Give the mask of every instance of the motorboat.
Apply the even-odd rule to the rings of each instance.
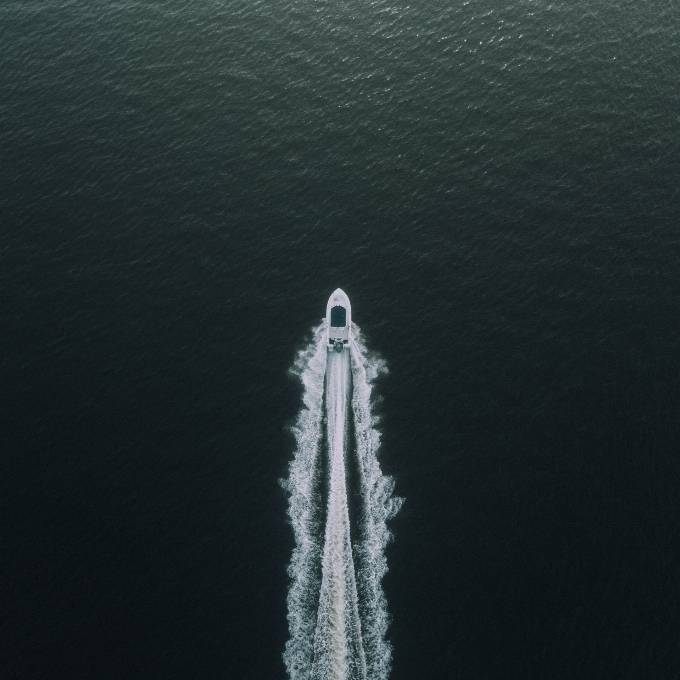
[[[327,330],[327,343],[329,351],[334,350],[337,352],[342,352],[344,348],[348,349],[351,337],[351,306],[348,297],[342,289],[338,288],[333,292],[328,301],[326,314]]]

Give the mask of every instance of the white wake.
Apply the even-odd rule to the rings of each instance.
[[[384,368],[384,363],[367,352],[358,328],[354,325],[350,352],[327,352],[324,323],[315,329],[313,341],[297,356],[292,372],[301,379],[304,389],[303,404],[293,430],[297,445],[289,476],[283,483],[289,494],[289,517],[294,530],[295,544],[289,570],[288,618],[290,635],[283,657],[291,680],[386,680],[390,671],[391,648],[385,637],[388,621],[386,602],[380,583],[387,569],[384,550],[390,536],[385,522],[397,512],[402,501],[392,495],[393,481],[381,473],[377,458],[379,435],[371,409],[372,382]],[[356,526],[350,527],[347,468],[350,455],[356,471],[359,511]],[[349,437],[351,419],[356,439],[352,447]],[[327,499],[324,507],[322,491],[325,487]]]

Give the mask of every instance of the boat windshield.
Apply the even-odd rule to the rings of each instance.
[[[342,327],[346,326],[346,308],[342,306],[334,306],[331,310],[331,315],[330,323],[331,327]]]

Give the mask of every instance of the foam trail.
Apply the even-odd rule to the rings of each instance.
[[[312,680],[366,680],[366,666],[361,633],[355,572],[350,537],[350,524],[348,508],[345,452],[347,447],[347,424],[350,387],[349,357],[346,351],[339,353],[333,351],[328,353],[326,388],[326,401],[329,465],[329,487],[322,570],[322,579],[314,644],[314,662],[311,675]]]
[[[320,531],[321,500],[316,491],[315,481],[320,473],[320,453],[322,433],[324,380],[327,355],[325,332],[327,326],[324,322],[314,329],[313,341],[298,354],[291,372],[301,380],[304,389],[303,405],[293,429],[297,447],[288,478],[281,483],[289,494],[289,517],[293,528],[295,545],[288,571],[291,581],[287,600],[290,637],[284,655],[284,662],[291,680],[308,680],[313,658],[313,647],[320,580],[318,575],[321,551]]]
[[[384,552],[387,544],[392,537],[385,523],[396,514],[403,503],[403,499],[393,496],[394,483],[392,478],[382,474],[377,457],[380,435],[375,427],[377,420],[371,410],[372,383],[378,375],[387,371],[385,364],[381,359],[367,351],[359,328],[353,323],[353,341],[351,346],[353,389],[352,402],[356,440],[357,460],[362,511],[359,540],[356,551],[357,556],[360,612],[363,625],[363,641],[367,663],[367,676],[372,680],[388,680],[391,662],[391,646],[385,639],[389,619],[386,600],[381,582],[388,568]]]
[[[390,671],[391,647],[385,638],[389,618],[381,581],[387,569],[384,550],[391,536],[385,524],[399,509],[403,500],[392,496],[393,480],[382,474],[377,458],[379,435],[371,408],[372,384],[377,375],[385,370],[384,362],[367,351],[358,328],[354,325],[350,352],[327,352],[324,322],[315,329],[313,341],[298,356],[292,371],[302,381],[304,389],[303,406],[293,429],[297,446],[289,477],[283,484],[289,494],[289,514],[296,542],[289,568],[291,582],[288,597],[288,616],[290,637],[283,657],[291,680],[387,680]],[[349,525],[347,465],[357,468],[358,526]],[[324,526],[321,473],[326,471],[327,498]],[[350,417],[354,422],[356,446],[352,447],[348,439]],[[324,419],[327,446],[323,447]],[[349,458],[354,447],[357,456]]]

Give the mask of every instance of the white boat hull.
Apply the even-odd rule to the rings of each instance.
[[[349,348],[351,337],[351,307],[348,296],[339,288],[333,292],[328,301],[326,314],[327,330],[327,343],[329,351],[335,350],[339,352]]]

